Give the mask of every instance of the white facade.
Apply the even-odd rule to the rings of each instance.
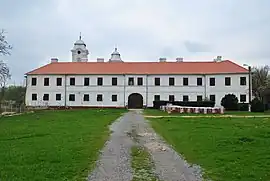
[[[232,93],[236,95],[240,102],[248,102],[248,93],[249,89],[248,84],[248,74],[226,74],[222,75],[27,75],[26,106],[71,106],[108,107],[124,107],[128,105],[129,94],[138,93],[142,95],[143,99],[143,106],[152,107],[155,95],[159,95],[161,100],[169,100],[169,96],[173,95],[175,101],[183,101],[183,96],[188,96],[188,101],[197,101],[197,96],[202,96],[203,99],[207,98],[209,99],[215,97],[216,106],[220,106],[221,99],[228,93]],[[134,77],[134,85],[129,85],[128,81],[130,77]],[[226,86],[225,83],[225,77],[230,77],[230,85]],[[169,77],[174,78],[174,85],[169,86]],[[44,86],[44,78],[49,78],[49,86]],[[210,86],[210,78],[215,78],[215,86]],[[138,85],[137,78],[143,78],[143,85]],[[240,81],[241,77],[245,77],[245,85],[240,85]],[[155,85],[155,78],[160,78],[160,86]],[[61,78],[62,82],[61,86],[57,86],[57,78]],[[70,85],[70,78],[75,78],[75,85]],[[84,84],[84,79],[89,77],[89,86]],[[112,85],[112,78],[117,78],[117,85]],[[197,85],[197,78],[202,78],[202,85]],[[98,81],[98,77],[103,79],[101,86],[97,85]],[[85,94],[89,95],[89,101],[84,101],[84,96]],[[97,101],[97,96],[98,94],[102,95],[102,101]],[[44,100],[44,94],[49,94],[49,100]],[[61,100],[56,100],[56,94],[61,94]],[[117,95],[117,101],[112,101],[112,95]],[[184,85],[184,78],[188,78],[188,85]],[[70,100],[70,95],[74,94],[76,100]],[[33,79],[36,79],[36,85],[32,85]],[[36,94],[37,100],[35,98],[32,94]]]

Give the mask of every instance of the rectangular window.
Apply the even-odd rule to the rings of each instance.
[[[31,80],[31,84],[32,86],[36,86],[37,82],[37,78],[32,78]]]
[[[225,86],[230,86],[231,84],[231,78],[229,77],[225,77]]]
[[[37,99],[37,94],[32,94],[32,101],[36,101]]]
[[[160,101],[160,95],[154,95],[154,100],[156,101]]]
[[[56,94],[56,101],[61,101],[61,94]]]
[[[197,86],[202,86],[202,78],[198,77],[197,80]]]
[[[89,94],[84,94],[83,99],[83,101],[86,101],[84,102],[89,101]]]
[[[188,100],[189,102],[189,96],[187,95],[183,95],[183,101],[187,102]]]
[[[174,86],[175,84],[175,79],[173,77],[169,77],[169,86]]]
[[[135,85],[134,84],[134,78],[133,77],[129,77],[128,81],[128,85],[131,86]]]
[[[240,77],[240,85],[246,85],[246,77]]]
[[[111,99],[112,97],[112,102],[116,102],[117,100],[117,95],[112,95]]]
[[[103,78],[102,77],[98,77],[97,80],[97,84],[98,86],[102,86],[103,84]]]
[[[183,78],[183,84],[184,86],[188,86],[189,82],[188,84],[188,78]]]
[[[200,102],[204,99],[203,98],[202,95],[197,95],[197,101]]]
[[[144,85],[143,84],[143,78],[142,77],[138,77],[137,80],[137,84],[140,86]]]
[[[215,86],[215,78],[210,78],[209,83],[210,81],[210,86]]]
[[[155,86],[160,86],[160,78],[156,77],[155,80]]]
[[[69,94],[69,101],[75,101],[75,94]]]
[[[246,102],[246,95],[244,94],[242,95],[240,95],[240,102]]]
[[[62,78],[57,78],[56,81],[57,86],[62,86]]]
[[[87,77],[85,77],[84,80],[84,86],[89,86],[90,84],[90,79]]]
[[[49,101],[49,94],[44,94],[43,97],[44,102],[45,101]]]
[[[215,100],[215,95],[210,95],[210,101],[211,101],[215,102],[216,98]]]
[[[49,86],[49,78],[44,78],[44,86]]]
[[[113,86],[117,86],[117,79],[118,78],[114,77],[112,79],[112,84]]]
[[[71,86],[75,86],[75,78],[73,77],[71,78],[70,79],[70,84]]]
[[[169,100],[170,102],[174,102],[175,98],[174,99],[174,95],[169,95]]]
[[[102,94],[98,94],[97,97],[97,101],[99,102],[103,101],[103,97]]]

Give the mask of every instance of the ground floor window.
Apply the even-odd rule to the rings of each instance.
[[[43,97],[44,102],[45,101],[49,101],[49,94],[44,94]]]
[[[89,101],[89,94],[84,94],[83,99],[83,101]]]
[[[216,98],[215,99],[215,95],[210,95],[210,101],[211,101],[215,102]]]
[[[197,101],[202,101],[203,98],[202,95],[198,95],[197,97]]]
[[[154,99],[155,101],[159,101],[160,99],[160,95],[154,95]]]
[[[102,94],[98,94],[97,97],[97,101],[99,102],[103,101],[103,97]]]
[[[75,94],[69,94],[69,101],[75,101]]]
[[[60,101],[61,99],[61,94],[56,94],[56,101]]]
[[[242,95],[240,95],[240,102],[246,102],[246,95],[244,94]]]
[[[112,102],[116,102],[117,100],[117,95],[112,95]]]
[[[174,95],[169,95],[169,100],[170,102],[174,102],[175,98],[174,99]]]
[[[37,99],[37,94],[33,93],[35,94],[32,94],[32,101],[36,101]]]
[[[183,101],[187,102],[188,100],[189,102],[189,96],[188,95],[184,95],[183,97]]]

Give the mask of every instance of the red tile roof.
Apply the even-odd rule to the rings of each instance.
[[[219,62],[210,61],[212,62],[151,62],[58,62],[50,63],[25,74],[31,75],[52,74],[113,74],[212,74],[235,73],[248,73],[248,70],[228,60],[223,61]]]

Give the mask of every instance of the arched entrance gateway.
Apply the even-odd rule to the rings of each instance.
[[[133,93],[129,95],[128,100],[128,108],[131,109],[139,109],[143,108],[143,96],[141,94],[137,93]]]

